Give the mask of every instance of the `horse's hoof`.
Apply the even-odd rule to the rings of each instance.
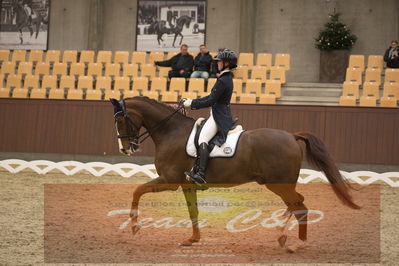
[[[300,249],[304,248],[305,246],[305,242],[300,240],[299,239],[299,243],[297,243],[290,245],[286,246],[286,251],[289,253],[294,253]]]
[[[287,235],[283,235],[278,238],[278,242],[281,248],[282,248],[284,247],[287,240]]]
[[[180,246],[191,246],[193,243],[198,242],[199,242],[199,239],[189,238],[191,239],[184,240],[184,241],[179,243]]]
[[[132,234],[134,235],[138,234],[137,233],[141,228],[141,226],[137,224],[133,225],[132,224],[131,230],[132,228]]]

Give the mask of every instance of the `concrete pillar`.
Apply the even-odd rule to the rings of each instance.
[[[103,4],[104,0],[90,0],[89,14],[89,21],[88,42],[87,47],[91,50],[97,50],[101,49],[102,39],[103,41],[102,29],[102,25],[103,19],[102,14]]]
[[[256,37],[256,0],[240,0],[240,23],[239,46],[239,52],[254,52],[254,41]]]

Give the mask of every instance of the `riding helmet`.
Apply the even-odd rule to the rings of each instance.
[[[219,53],[215,59],[215,60],[219,61],[219,60],[221,61],[230,63],[230,68],[234,68],[237,67],[237,57],[235,52],[231,50],[227,49],[222,50],[224,51],[219,52]]]

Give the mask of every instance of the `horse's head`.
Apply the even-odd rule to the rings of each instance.
[[[119,148],[120,152],[126,155],[131,155],[138,150],[140,145],[138,141],[139,137],[139,132],[143,122],[142,117],[138,113],[133,111],[129,112],[126,109],[125,100],[119,101],[115,99],[110,99],[110,100],[114,107],[114,113],[115,125],[117,132]]]
[[[181,20],[186,27],[187,28],[189,28],[190,24],[193,19],[192,17],[185,15],[182,16],[178,19],[182,19]]]

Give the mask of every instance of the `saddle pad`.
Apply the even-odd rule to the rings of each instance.
[[[226,141],[221,147],[214,145],[214,147],[210,153],[210,158],[221,157],[233,157],[235,153],[238,141],[241,135],[244,131],[241,125],[237,125],[233,130],[229,131]],[[194,141],[198,126],[204,118],[199,118],[194,125],[187,142],[186,147],[186,152],[189,156],[193,157],[197,157],[197,150]]]

